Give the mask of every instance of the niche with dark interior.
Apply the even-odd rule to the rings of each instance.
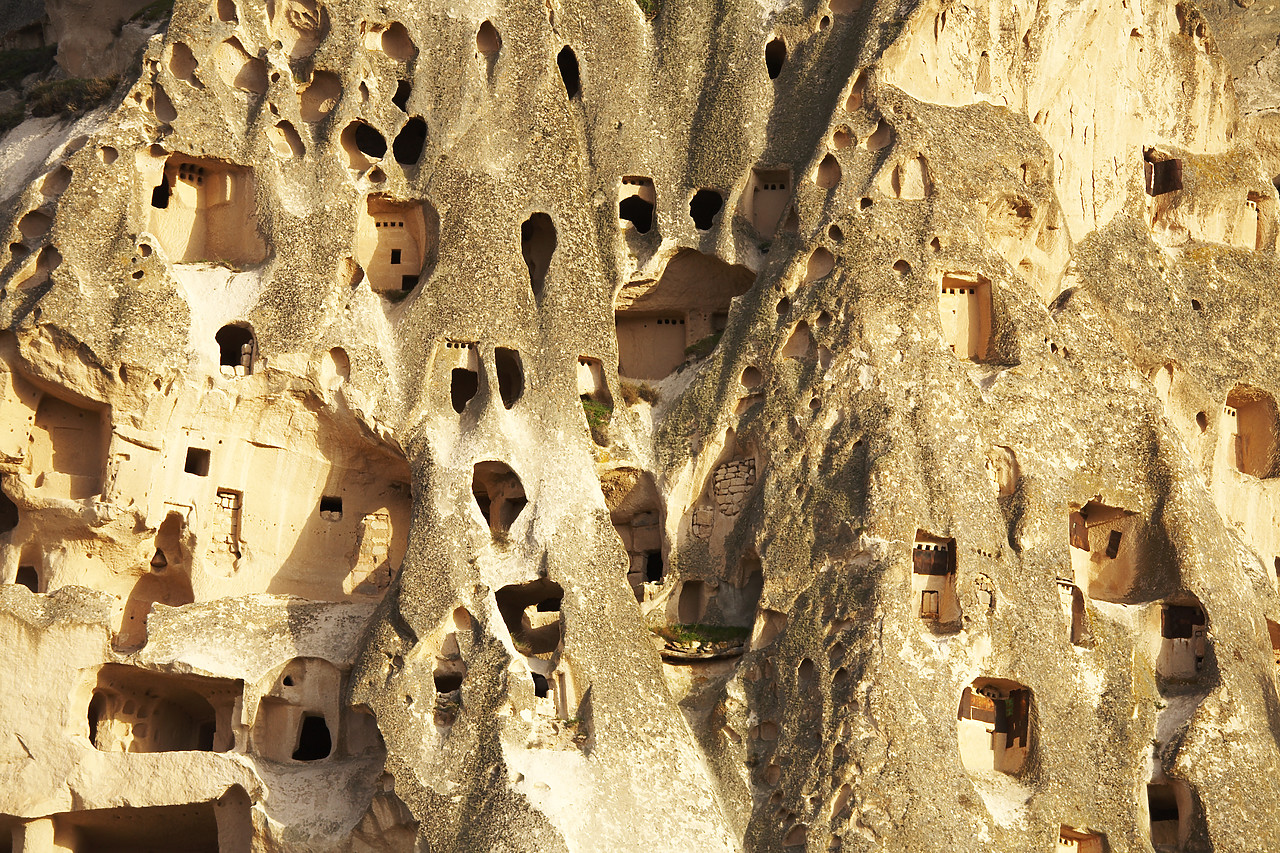
[[[480,512],[494,535],[505,535],[528,502],[520,479],[509,466],[497,461],[486,461],[475,464],[473,475],[472,492]]]
[[[1165,603],[1161,609],[1161,644],[1156,664],[1157,673],[1163,677],[1175,679],[1195,679],[1205,668],[1207,649],[1207,619],[1204,609],[1193,599],[1177,603]]]
[[[215,335],[215,340],[219,348],[219,363],[223,376],[244,376],[252,374],[256,347],[254,337],[251,330],[245,326],[233,324],[222,327]]]
[[[723,207],[723,196],[719,191],[711,189],[700,189],[693,196],[690,202],[690,214],[697,229],[705,231],[712,228],[718,215]]]
[[[450,393],[451,404],[454,410],[460,414],[464,411],[468,402],[477,395],[479,384],[479,376],[477,372],[468,368],[456,367],[451,370]]]
[[[314,761],[323,759],[329,756],[332,750],[332,740],[326,720],[322,715],[306,714],[302,719],[299,729],[297,744],[292,754],[292,758],[297,761]]]
[[[955,539],[934,536],[922,530],[917,530],[912,555],[912,592],[918,615],[936,632],[959,631],[961,612],[956,580],[957,572]]]
[[[1232,464],[1240,473],[1259,478],[1270,478],[1276,475],[1277,438],[1280,434],[1280,417],[1275,400],[1269,393],[1253,386],[1237,385],[1229,392],[1225,403],[1222,433],[1230,443],[1228,450]]]
[[[0,490],[0,535],[6,534],[16,528],[20,520],[18,507],[1,488]]]
[[[1152,149],[1146,149],[1144,153],[1144,168],[1145,188],[1148,195],[1156,196],[1183,189],[1182,160],[1177,158],[1163,157]]]
[[[521,251],[529,273],[531,288],[536,299],[540,304],[551,261],[557,246],[557,235],[555,225],[547,213],[535,212],[521,225]]]
[[[233,705],[242,691],[241,683],[233,680],[154,672],[117,664],[107,664],[99,670],[86,715],[90,741],[97,750],[108,752],[151,753],[177,751],[226,751],[232,747],[233,739],[231,722]]]
[[[412,93],[412,85],[410,81],[406,80],[399,80],[396,91],[392,98],[392,102],[403,112],[407,112],[407,105]]]
[[[546,578],[539,578],[522,584],[510,585],[500,588],[495,595],[499,611],[517,649],[527,655],[536,655],[554,652],[558,649],[562,638],[560,612],[564,591],[559,584]]]
[[[369,124],[362,122],[356,122],[353,129],[353,139],[358,151],[373,160],[378,160],[385,156],[387,148],[386,140],[380,132]]]
[[[580,72],[578,61],[574,52],[569,46],[565,46],[559,53],[556,60],[558,69],[567,94],[570,99],[575,99],[579,97],[581,90]]]
[[[1177,790],[1173,785],[1165,783],[1148,783],[1147,788],[1147,801],[1150,826],[1150,838],[1152,845],[1161,850],[1177,848],[1181,841],[1183,816]]]
[[[393,153],[395,161],[402,165],[416,165],[422,156],[427,136],[427,126],[424,119],[415,116],[406,123],[397,135],[393,143]]]
[[[775,37],[767,43],[765,50],[765,61],[767,73],[771,79],[777,79],[780,75],[787,58],[787,49],[785,41],[780,37]]]
[[[40,593],[40,586],[38,574],[36,568],[28,565],[28,566],[19,566],[14,583],[24,586],[34,593]]]
[[[343,499],[339,496],[322,496],[319,503],[319,511],[320,515],[328,520],[341,520],[343,509]]]
[[[517,350],[508,348],[498,347],[495,351],[495,364],[500,394],[504,407],[508,409],[512,408],[522,395],[524,390],[524,376],[521,357]]]
[[[647,234],[653,227],[656,198],[656,192],[652,179],[645,177],[627,176],[622,178],[622,192],[619,204],[619,219],[630,223],[639,234]]]
[[[187,450],[183,472],[197,476],[204,477],[209,476],[211,457],[211,452],[206,449],[191,446]]]

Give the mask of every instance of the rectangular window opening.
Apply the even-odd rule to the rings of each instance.
[[[390,263],[393,265],[398,265],[401,263],[402,249],[392,249],[390,253],[391,257]]]
[[[211,452],[206,449],[190,446],[187,450],[184,469],[185,473],[205,477],[209,475],[210,468]]]
[[[1117,557],[1123,535],[1118,531],[1111,531],[1105,553],[1108,558],[1113,559]]]
[[[320,502],[319,509],[321,516],[331,520],[337,520],[341,518],[343,510],[342,498],[338,496],[322,496]]]

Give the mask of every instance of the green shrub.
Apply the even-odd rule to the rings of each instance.
[[[752,630],[747,627],[705,625],[701,624],[683,625],[677,624],[660,626],[651,629],[653,633],[669,641],[686,644],[695,641],[703,643],[716,643],[745,641]]]
[[[148,23],[163,20],[171,15],[174,4],[173,0],[157,0],[138,11],[130,18],[130,22],[141,22]]]
[[[599,429],[604,430],[611,420],[612,408],[589,398],[581,401],[589,425],[593,432]]]
[[[11,110],[0,112],[0,133],[3,133],[21,124],[25,116],[25,111],[22,105],[18,105]]]
[[[659,4],[658,0],[636,0],[638,6],[641,10],[647,20],[651,20],[655,18],[659,11]]]
[[[119,81],[117,76],[104,78],[86,79],[77,78],[41,83],[32,90],[30,100],[33,115],[39,117],[58,115],[72,115],[89,110],[101,104],[111,95]]]
[[[659,398],[659,393],[657,389],[647,383],[633,383],[624,379],[620,381],[621,395],[625,404],[629,406],[636,405],[641,399],[652,405],[656,404]]]
[[[0,87],[12,87],[18,85],[23,78],[32,73],[49,71],[53,67],[56,46],[20,50],[10,50],[0,51]]]
[[[685,355],[690,358],[697,359],[703,358],[710,354],[718,344],[722,336],[723,332],[717,332],[696,342],[685,349]]]

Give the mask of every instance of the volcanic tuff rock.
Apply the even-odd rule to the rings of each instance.
[[[0,316],[0,851],[373,851],[1263,851],[1280,849],[1280,483],[1277,45],[1280,15],[1272,5],[1123,0],[1005,2],[538,0],[457,4],[231,0],[103,3],[11,3],[1,82],[17,112],[1,142]]]

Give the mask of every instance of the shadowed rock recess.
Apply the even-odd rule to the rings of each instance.
[[[1280,63],[1273,5],[1165,0],[782,0],[513,0],[509,2],[181,0],[171,3],[8,0],[0,45],[0,228],[0,852],[365,853],[745,852],[1234,853],[1280,850],[1280,261]]]

